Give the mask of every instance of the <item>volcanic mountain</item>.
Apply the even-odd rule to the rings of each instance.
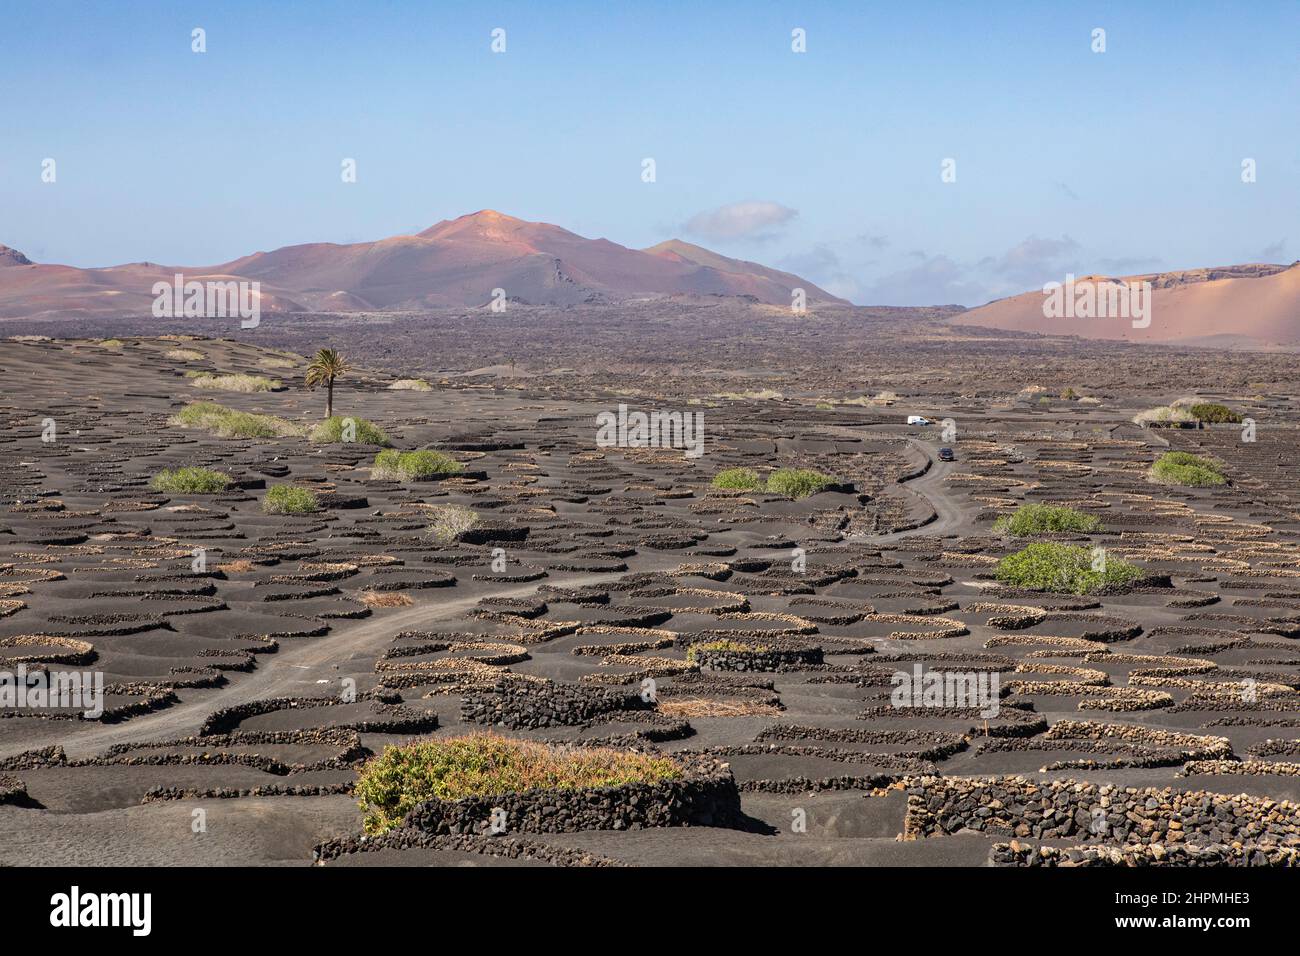
[[[952,318],[953,324],[1056,335],[1075,335],[1085,338],[1244,348],[1277,347],[1292,348],[1300,346],[1300,261],[1291,265],[1252,264],[1113,278],[1098,276],[1077,277],[1074,281],[1075,294],[1086,283],[1094,283],[1099,290],[1109,283],[1151,282],[1150,326],[1136,329],[1129,317],[1049,317],[1044,307],[1047,297],[1041,289],[995,301]]]
[[[152,284],[183,273],[185,280],[247,279],[261,282],[263,311],[405,311],[444,307],[484,307],[497,295],[524,304],[560,306],[660,296],[743,296],[762,303],[789,306],[794,288],[804,288],[808,304],[846,303],[800,277],[723,256],[675,239],[645,250],[631,249],[605,239],[588,239],[552,224],[529,222],[488,209],[456,219],[443,221],[420,233],[355,244],[312,243],[259,252],[213,267],[175,267],[144,263],[97,269],[32,264],[20,253],[0,246],[0,317],[148,313],[153,301]]]

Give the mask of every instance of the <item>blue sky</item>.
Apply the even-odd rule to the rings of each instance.
[[[978,303],[1075,272],[1125,273],[1300,257],[1300,1],[1233,3],[886,3],[578,2],[111,2],[45,0],[7,6],[0,46],[4,106],[0,140],[0,240],[39,261],[91,266],[140,260],[202,266],[295,242],[368,240],[408,232],[485,207],[639,248],[677,235],[723,253],[788,268],[862,304]],[[342,159],[357,160],[357,183],[341,182]],[[807,53],[791,52],[793,28],[806,29]],[[506,53],[491,53],[491,30],[506,30]],[[207,53],[190,51],[194,27],[206,30]],[[41,182],[43,159],[56,159],[57,182]],[[1244,158],[1256,160],[1257,182],[1241,183]],[[956,182],[940,181],[945,158],[956,159]],[[1106,52],[1092,52],[1092,30],[1106,30]],[[656,160],[656,182],[641,181],[646,157]]]

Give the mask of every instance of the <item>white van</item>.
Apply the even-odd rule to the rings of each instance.
[[[924,426],[932,423],[922,416],[912,415],[907,417],[907,425],[920,425]]]

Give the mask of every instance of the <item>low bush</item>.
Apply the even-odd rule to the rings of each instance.
[[[1157,483],[1193,487],[1220,486],[1226,484],[1227,479],[1223,471],[1224,464],[1217,459],[1199,456],[1184,452],[1168,452],[1161,455],[1154,463],[1148,474],[1149,479]]]
[[[319,500],[316,494],[309,489],[287,485],[276,485],[269,488],[263,500],[262,508],[265,513],[274,514],[303,514],[315,511],[319,506]]]
[[[152,488],[159,491],[174,493],[201,494],[212,494],[224,491],[233,483],[229,475],[206,468],[196,467],[180,467],[173,469],[165,469],[154,476],[150,483]]]
[[[743,491],[758,490],[764,486],[762,480],[757,472],[748,468],[739,467],[722,470],[712,479],[712,487],[725,490],[739,490]]]
[[[811,469],[778,469],[769,475],[766,486],[768,492],[784,495],[791,498],[805,498],[836,484],[835,478]]]
[[[449,542],[456,540],[460,535],[477,525],[479,518],[478,514],[468,507],[452,504],[432,506],[428,509],[432,522],[427,531],[440,541]]]
[[[567,748],[484,733],[385,748],[382,754],[362,766],[354,791],[364,815],[365,831],[377,835],[398,826],[410,810],[429,799],[453,800],[535,790],[577,790],[681,779],[683,768],[671,759],[609,748]]]
[[[261,376],[246,374],[220,374],[209,372],[198,372],[190,375],[193,386],[205,389],[250,393],[272,391],[283,387],[280,381]]]
[[[1228,423],[1241,423],[1242,415],[1219,403],[1196,403],[1187,408],[1191,415],[1201,422],[1213,424]]]
[[[1142,568],[1117,558],[1103,558],[1100,568],[1094,567],[1094,551],[1089,548],[1051,543],[1035,543],[1001,559],[995,569],[996,579],[1005,584],[1029,590],[1079,594],[1087,594],[1105,587],[1129,584],[1143,577],[1145,573]]]
[[[320,444],[351,442],[387,447],[392,443],[386,433],[379,427],[365,419],[349,416],[332,416],[319,423],[311,429],[309,437],[312,442]]]
[[[372,478],[384,480],[409,481],[432,477],[438,475],[446,475],[458,473],[463,470],[463,466],[451,457],[439,452],[426,450],[405,452],[396,450],[381,451],[376,457],[372,469]]]
[[[1140,413],[1131,420],[1136,424],[1155,427],[1170,426],[1193,423],[1197,420],[1187,408],[1180,406],[1160,406]]]
[[[172,423],[184,427],[196,427],[204,429],[219,437],[234,438],[269,438],[299,435],[302,431],[301,427],[279,417],[241,412],[212,402],[201,401],[189,404],[172,418]]]
[[[1096,517],[1068,507],[1043,504],[1024,504],[1012,514],[999,517],[992,527],[996,533],[1023,536],[1047,532],[1093,533],[1101,527],[1101,521]]]
[[[422,379],[397,379],[387,387],[391,390],[409,390],[425,392],[432,390],[432,386],[426,381]]]

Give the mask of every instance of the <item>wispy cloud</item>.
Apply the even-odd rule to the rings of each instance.
[[[798,215],[798,211],[775,202],[754,200],[732,203],[693,216],[683,227],[686,232],[710,240],[731,240],[740,239],[755,240],[772,238],[788,223]]]
[[[1016,283],[1028,286],[1039,285],[1054,278],[1069,266],[1069,259],[1077,253],[1080,247],[1077,242],[1068,236],[1063,236],[1059,239],[1042,238],[1030,236],[997,258],[983,260],[982,263],[994,273]]]

